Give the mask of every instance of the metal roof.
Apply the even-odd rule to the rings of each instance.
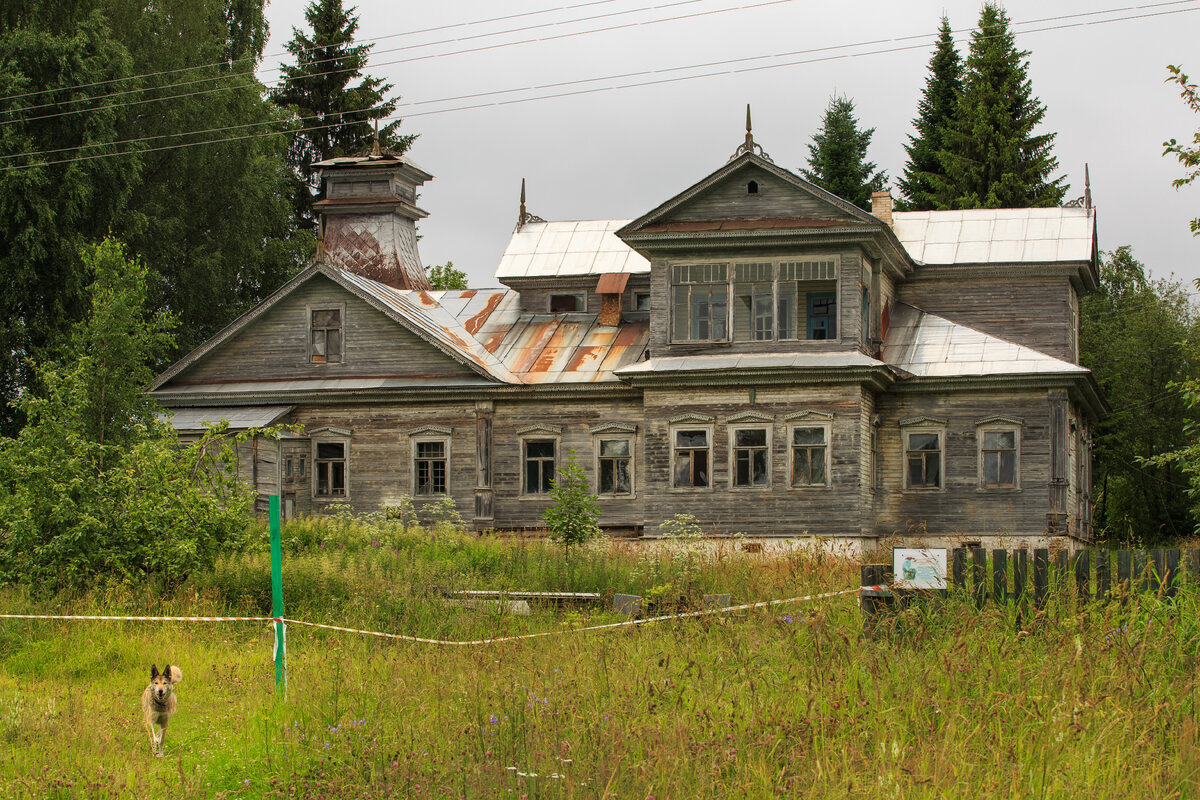
[[[670,357],[658,357],[630,365],[620,370],[620,376],[630,376],[654,373],[712,370],[799,369],[831,369],[853,367],[870,367],[883,366],[882,362],[856,351],[829,351],[813,353],[794,352],[674,356]]]
[[[891,309],[890,322],[882,352],[884,362],[917,377],[954,377],[1058,373],[1087,374],[1086,368],[1050,356],[1033,349],[998,338],[902,303],[895,303]]]
[[[1086,262],[1091,260],[1094,249],[1095,208],[1021,208],[1017,209],[980,209],[947,211],[893,212],[894,232],[914,260],[926,264],[1010,263]]]
[[[648,261],[615,236],[614,232],[627,224],[629,220],[593,220],[586,221],[526,222],[513,233],[495,273],[497,279],[531,277],[581,276],[609,273],[648,273],[651,269]]]
[[[495,353],[511,371],[519,375],[522,382],[530,384],[553,383],[577,383],[615,381],[614,371],[638,361],[644,351],[649,334],[648,322],[624,322],[619,326],[601,326],[595,314],[524,315],[519,317],[496,346]]]
[[[160,419],[170,424],[178,432],[203,432],[206,427],[203,423],[216,424],[226,420],[231,430],[240,430],[265,427],[273,424],[295,407],[290,405],[272,405],[268,406],[226,407],[207,407],[171,409],[158,415]]]

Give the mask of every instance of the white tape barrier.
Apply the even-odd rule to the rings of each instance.
[[[824,599],[859,592],[856,588],[790,598],[758,602],[707,610],[666,615],[577,628],[571,628],[475,640],[442,640],[323,624],[279,617],[205,617],[60,615],[0,614],[0,619],[138,621],[204,622],[279,622],[320,629],[337,631],[417,643],[453,646],[474,646],[537,638],[563,634],[615,629],[679,619],[703,617],[738,611]]]

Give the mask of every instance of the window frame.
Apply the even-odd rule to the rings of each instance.
[[[451,436],[447,433],[430,431],[410,435],[410,494],[415,499],[436,499],[451,496]],[[433,461],[438,459],[419,459],[419,445],[428,443],[441,443],[443,447],[443,455],[441,459],[445,465],[444,479],[445,483],[445,490],[441,492],[419,493],[420,487],[418,473],[418,460],[425,460]]]
[[[583,290],[576,291],[567,290],[563,291],[552,291],[547,294],[547,312],[554,314],[579,313],[587,313],[587,292]],[[572,311],[553,311],[553,299],[556,297],[564,297],[567,296],[572,296],[576,298],[576,309]]]
[[[639,312],[651,312],[652,294],[651,290],[636,290],[631,293],[631,306],[630,311]],[[646,304],[644,308],[639,308],[638,301],[641,297],[646,297]]]
[[[829,489],[832,485],[831,464],[832,436],[832,420],[814,416],[790,420],[787,429],[787,485],[790,490],[804,491]],[[796,484],[794,452],[797,447],[794,442],[794,432],[798,429],[819,429],[823,430],[824,450],[824,482],[816,483]]]
[[[330,366],[342,365],[346,363],[347,346],[346,341],[346,312],[345,303],[311,303],[305,305],[306,313],[306,327],[307,337],[306,341],[307,363],[311,365]],[[314,360],[313,333],[313,313],[321,311],[339,311],[340,350],[339,361],[329,361],[326,354],[325,359],[320,361]],[[320,330],[332,330],[332,328],[321,328]]]
[[[636,432],[627,430],[625,425],[612,425],[594,428],[592,432],[593,450],[594,490],[598,498],[627,500],[636,498],[637,494],[636,484],[637,466],[636,447],[637,441]],[[626,493],[604,492],[601,487],[601,461],[609,459],[616,459],[621,457],[603,456],[601,451],[603,441],[625,441],[629,448],[628,462],[630,491]]]
[[[668,491],[685,493],[706,492],[713,492],[715,483],[714,466],[714,441],[715,425],[713,420],[700,421],[694,418],[689,418],[670,423],[668,427],[669,466]],[[707,446],[708,479],[706,486],[677,486],[675,480],[677,455],[676,434],[683,431],[705,431]],[[702,448],[682,448],[690,451]]]
[[[1023,421],[1015,418],[1001,417],[990,417],[976,422],[977,476],[977,491],[988,493],[1015,493],[1021,491],[1022,441]],[[1010,432],[1014,434],[1014,468],[1014,485],[986,485],[985,452],[1003,452],[998,450],[985,450],[985,435],[996,432]]]
[[[728,447],[728,488],[735,491],[770,491],[773,485],[774,426],[768,421],[747,420],[749,421],[732,423],[727,425]],[[765,449],[766,455],[766,484],[737,484],[737,453],[739,449]],[[766,432],[765,448],[739,448],[736,443],[737,433],[749,430],[761,430]]]
[[[527,484],[527,444],[531,442],[551,442],[553,446],[552,469],[553,469],[552,480],[557,477],[557,468],[561,458],[561,432],[555,432],[544,427],[536,427],[521,433],[518,437],[518,460],[520,472],[520,492],[518,496],[522,499],[547,500],[550,496],[550,490],[543,492],[529,492]]]
[[[314,501],[325,502],[344,502],[350,500],[351,496],[350,485],[351,463],[351,438],[348,432],[344,433],[331,430],[332,435],[314,435],[311,440],[311,453],[313,465],[310,475],[311,492]],[[343,465],[343,494],[337,495],[332,493],[324,494],[319,493],[319,484],[320,468],[323,463],[333,463],[339,459],[321,459],[318,455],[321,444],[341,444],[343,448],[343,456],[340,460]]]
[[[947,488],[947,460],[946,456],[947,434],[947,427],[944,422],[928,418],[923,418],[908,423],[901,421],[901,445],[902,455],[901,464],[903,489],[907,492],[945,492]],[[939,481],[936,486],[922,485],[912,486],[909,480],[909,452],[930,452],[909,450],[909,437],[915,434],[934,434],[938,436]]]

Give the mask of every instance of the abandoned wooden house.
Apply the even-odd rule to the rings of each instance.
[[[655,537],[663,520],[688,512],[714,533],[761,537],[827,537],[853,547],[896,532],[984,540],[1090,538],[1091,429],[1105,407],[1090,372],[1078,365],[1079,297],[1097,285],[1095,215],[1089,199],[1061,208],[896,213],[889,194],[876,193],[870,214],[774,164],[748,133],[731,159],[695,184],[634,220],[545,221],[521,207],[518,222],[494,275],[503,288],[431,292],[417,251],[417,188],[432,177],[407,158],[381,153],[321,162],[323,243],[310,267],[157,378],[150,390],[184,434],[225,418],[234,429],[294,422],[303,431],[254,443],[243,470],[261,495],[281,493],[286,515],[315,513],[344,502],[363,512],[411,495],[418,503],[450,497],[476,530],[538,528],[556,469],[572,456],[587,471],[610,532]]]

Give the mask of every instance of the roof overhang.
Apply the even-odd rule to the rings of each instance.
[[[994,391],[998,389],[1032,389],[1036,390],[1067,389],[1071,399],[1081,405],[1094,420],[1103,420],[1111,411],[1091,371],[1069,373],[1042,373],[987,375],[955,377],[908,377],[896,382],[894,391],[906,392],[987,391]]]

